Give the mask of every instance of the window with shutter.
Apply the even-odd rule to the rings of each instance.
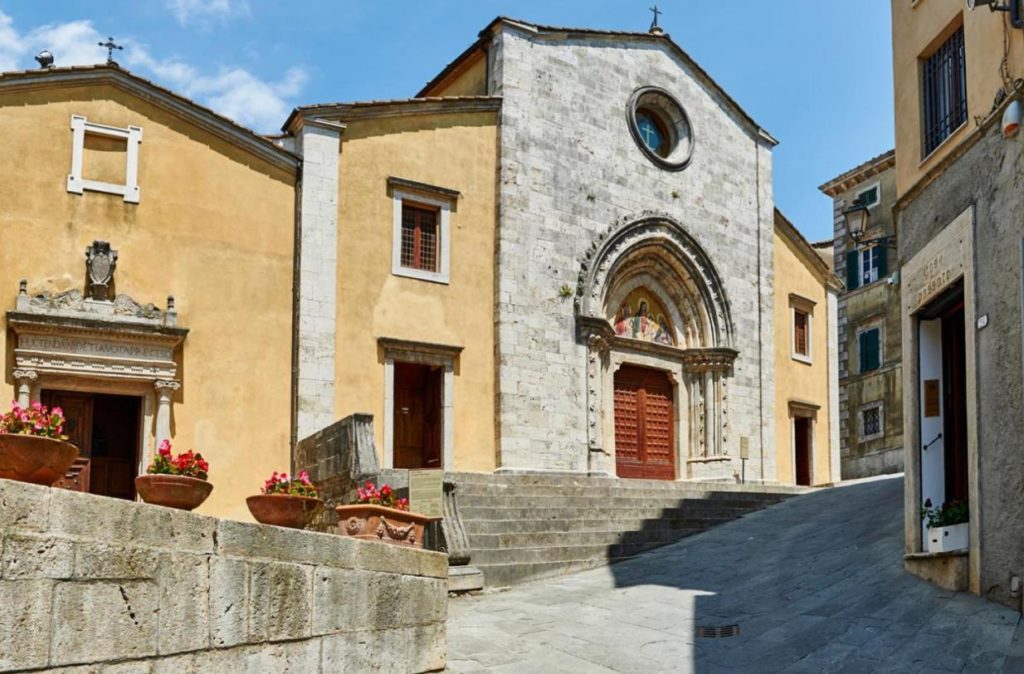
[[[438,242],[437,229],[437,211],[404,203],[402,204],[401,263],[403,267],[431,272],[437,272],[437,246]]]
[[[393,211],[392,234],[392,261],[391,270],[393,275],[445,284],[450,282],[451,214],[454,196],[446,193],[436,195],[405,192],[392,186]],[[426,187],[440,191],[445,188]],[[389,182],[400,179],[389,178]]]
[[[802,311],[796,310],[794,313],[794,350],[797,355],[808,356],[808,315]]]
[[[847,291],[851,291],[857,289],[860,285],[860,256],[859,251],[855,250],[847,251],[846,258]]]
[[[876,246],[866,249],[861,252],[861,285],[867,285],[875,282],[879,279],[880,247]]]
[[[879,369],[881,360],[880,347],[880,328],[872,328],[859,333],[859,371],[862,373]]]

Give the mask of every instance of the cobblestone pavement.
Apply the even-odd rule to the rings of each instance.
[[[898,477],[856,483],[799,497],[622,564],[494,593],[453,599],[449,605],[449,671],[458,672],[965,672],[1024,672],[1024,632],[1019,613],[969,594],[947,592],[907,574],[902,567],[902,479]],[[694,637],[696,626],[720,626],[739,624],[740,636],[714,639]]]

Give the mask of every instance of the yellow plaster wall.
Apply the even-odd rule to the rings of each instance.
[[[336,418],[359,412],[373,413],[377,452],[382,457],[384,410],[384,363],[376,339],[386,337],[465,347],[456,362],[454,385],[454,469],[465,471],[492,471],[496,467],[495,448],[494,275],[496,214],[495,193],[497,142],[495,112],[419,116],[350,121],[342,137],[339,205]],[[392,275],[393,202],[386,184],[389,175],[460,191],[451,213],[451,266],[449,285]]]
[[[896,150],[897,190],[902,195],[975,129],[974,117],[988,115],[998,88],[1004,85],[999,66],[1003,56],[1004,21],[1008,27],[1008,12],[992,12],[980,5],[975,11],[966,10],[964,0],[892,0],[892,25]],[[922,157],[922,126],[920,60],[930,55],[955,29],[962,20],[964,28],[967,92],[967,122],[928,157]],[[1008,64],[1011,80],[1024,76],[1024,35],[1018,29],[1008,28],[1009,45]]]
[[[784,484],[795,484],[793,458],[792,421],[789,411],[790,399],[819,404],[814,426],[813,484],[825,484],[831,482],[828,382],[828,336],[827,291],[821,277],[809,268],[793,244],[776,229],[774,237],[775,296],[776,422],[777,479]],[[793,323],[790,306],[791,293],[814,302],[811,323],[811,364],[792,359]]]
[[[175,295],[180,325],[191,329],[178,360],[182,387],[174,398],[172,428],[176,450],[196,449],[209,459],[214,492],[199,513],[250,520],[243,498],[256,492],[272,469],[288,469],[294,195],[294,178],[176,116],[111,86],[87,88],[49,89],[0,95],[0,126],[4,131],[4,161],[0,163],[0,311],[13,310],[19,279],[29,279],[29,293],[84,288],[84,249],[95,239],[108,240],[120,253],[115,277],[116,291],[164,308],[167,295]],[[80,114],[95,122],[119,127],[142,126],[139,167],[140,204],[125,204],[120,196],[91,192],[79,196],[65,191],[71,158],[70,115]],[[0,346],[7,359],[0,394],[11,400],[15,394],[9,370],[13,357],[13,336],[0,315]],[[112,153],[100,151],[101,170],[111,171]]]
[[[461,71],[456,73],[450,80],[430,92],[430,96],[444,96],[448,97],[459,96],[486,95],[487,91],[487,61],[486,54],[482,51],[469,58],[469,63]]]

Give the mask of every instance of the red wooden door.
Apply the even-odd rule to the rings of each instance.
[[[394,403],[393,464],[395,468],[439,468],[441,463],[442,392],[440,388],[444,369],[421,365],[395,362],[394,369],[395,394]]]
[[[615,374],[614,389],[614,403],[617,476],[627,478],[674,480],[676,476],[675,461],[675,442],[672,386],[665,373],[635,366],[624,366]]]
[[[93,395],[52,391],[42,391],[41,403],[50,408],[60,407],[65,417],[65,432],[69,442],[78,448],[79,456],[63,478],[57,481],[54,486],[75,491],[90,492],[90,466],[93,411]]]

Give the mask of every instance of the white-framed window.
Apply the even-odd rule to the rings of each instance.
[[[882,356],[882,334],[880,326],[875,325],[863,328],[857,331],[857,372],[864,373],[879,369],[883,361]]]
[[[423,280],[448,284],[450,276],[450,200],[394,189],[392,193],[393,205],[393,274]]]
[[[67,191],[76,194],[83,194],[85,190],[121,195],[126,203],[136,203],[140,202],[140,191],[138,183],[138,162],[139,148],[142,138],[142,127],[131,126],[120,128],[89,122],[84,116],[71,115],[71,129],[73,133],[71,170],[67,179]],[[125,175],[124,184],[89,179],[82,175],[86,148],[87,136],[91,136],[124,142]]]
[[[881,250],[880,246],[872,246],[872,247],[861,251],[861,286],[876,282],[879,278],[881,265]]]
[[[872,209],[878,205],[881,201],[881,190],[880,181],[858,191],[855,196],[855,200],[860,202],[863,206]]]
[[[883,438],[885,434],[884,423],[884,405],[880,400],[863,406],[859,409],[858,416],[858,436],[861,442]]]
[[[793,359],[807,363],[812,363],[812,326],[814,301],[794,295],[790,295],[791,321],[791,355]]]

